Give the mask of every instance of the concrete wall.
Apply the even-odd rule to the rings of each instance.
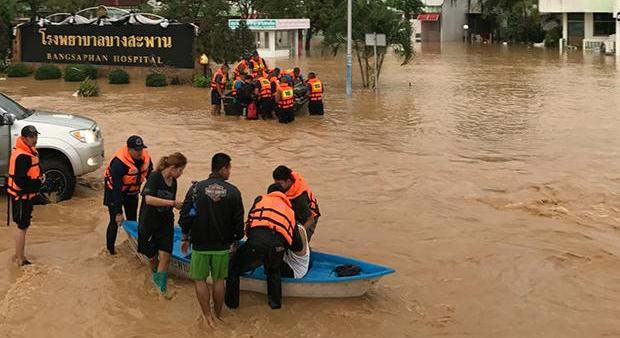
[[[616,0],[539,0],[539,8],[541,13],[585,12],[612,12],[615,3],[619,2]]]
[[[441,41],[462,41],[464,34],[463,25],[467,24],[467,19],[466,14],[468,11],[467,1],[461,0],[444,0],[442,8],[441,21]]]

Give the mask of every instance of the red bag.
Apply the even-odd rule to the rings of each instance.
[[[255,102],[252,102],[248,104],[247,109],[246,119],[250,120],[254,120],[258,119],[257,108]]]

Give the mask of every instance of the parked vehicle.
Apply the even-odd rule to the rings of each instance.
[[[3,178],[2,182],[4,187],[8,173],[8,164],[11,150],[23,127],[27,125],[34,125],[40,133],[37,146],[41,161],[41,168],[46,177],[42,192],[52,201],[68,199],[72,196],[76,183],[76,177],[95,171],[103,165],[104,155],[103,139],[100,128],[94,120],[71,114],[37,111],[25,108],[4,94],[0,93],[0,174]]]

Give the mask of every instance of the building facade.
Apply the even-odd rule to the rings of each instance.
[[[564,41],[569,45],[577,46],[586,50],[590,50],[601,49],[601,45],[605,44],[606,50],[609,52],[615,51],[616,55],[620,55],[617,50],[620,46],[620,29],[620,0],[539,0],[539,9],[542,14],[556,14],[561,15]]]
[[[228,22],[230,29],[236,29],[239,25],[241,20],[245,21],[249,29],[254,33],[258,51],[260,55],[268,58],[297,56],[301,54],[303,50],[302,43],[307,30],[310,28],[310,19],[230,19]]]
[[[421,42],[462,41],[466,33],[463,27],[467,22],[467,15],[469,8],[469,3],[465,0],[423,0],[426,6],[424,13],[418,15],[417,20],[421,22]]]

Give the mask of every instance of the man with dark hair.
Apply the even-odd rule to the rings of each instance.
[[[30,124],[21,129],[21,136],[17,138],[15,146],[11,152],[9,163],[7,186],[7,192],[11,197],[13,221],[17,224],[15,236],[15,253],[14,257],[15,263],[19,266],[30,265],[32,263],[25,258],[25,249],[26,233],[31,223],[34,200],[38,196],[41,186],[44,181],[44,175],[42,175],[39,163],[39,157],[36,147],[39,133],[35,127]]]
[[[289,85],[289,81],[286,77],[282,77],[278,89],[275,101],[277,105],[277,111],[278,121],[281,123],[289,123],[294,121],[294,89]]]
[[[191,241],[193,251],[190,264],[189,277],[194,280],[196,293],[204,318],[208,325],[213,326],[215,322],[210,307],[210,298],[213,297],[214,303],[215,317],[220,317],[224,301],[224,281],[228,275],[228,268],[229,254],[233,244],[243,238],[244,224],[244,211],[240,191],[233,185],[227,182],[231,173],[231,158],[225,153],[216,153],[212,159],[212,172],[208,179],[194,183],[187,193],[180,215],[179,223],[182,230],[182,251],[187,252]],[[210,275],[213,282],[213,291],[205,282]]]
[[[322,81],[318,78],[314,72],[310,72],[308,75],[307,86],[307,90],[306,94],[309,98],[308,109],[310,115],[324,115],[323,98],[324,89]]]
[[[229,67],[227,64],[223,64],[216,72],[212,77],[211,84],[211,93],[212,115],[219,115],[222,103],[222,99],[228,79],[228,75]]]
[[[239,307],[240,274],[252,270],[263,264],[267,277],[268,303],[272,309],[281,309],[281,267],[285,251],[289,249],[299,251],[303,249],[303,244],[295,223],[295,216],[290,201],[283,192],[282,186],[274,183],[267,189],[267,194],[257,197],[248,215],[246,226],[247,241],[239,248],[231,260],[226,290],[226,305],[232,309]]]
[[[308,241],[310,241],[315,231],[320,213],[318,202],[316,198],[303,177],[298,173],[283,165],[279,165],[273,172],[273,177],[274,181],[282,186],[286,195],[290,200],[294,209],[297,222],[303,225],[307,232],[308,237]]]

